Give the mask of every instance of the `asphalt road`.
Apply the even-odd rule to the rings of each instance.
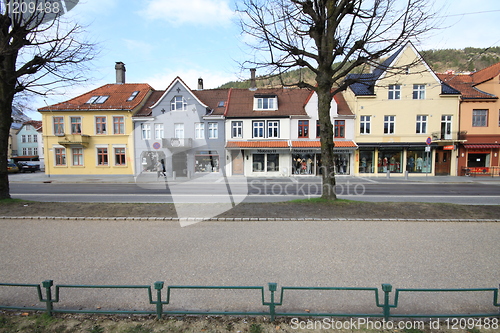
[[[226,285],[267,286],[268,282],[278,282],[278,292],[284,286],[362,287],[381,287],[381,283],[390,283],[396,288],[497,288],[500,281],[500,249],[498,245],[500,223],[360,222],[341,221],[337,222],[203,222],[182,228],[178,223],[153,221],[9,220],[0,220],[0,283],[38,283],[51,278],[57,284],[102,284],[151,285],[156,281],[165,281],[165,285]],[[468,293],[402,294],[395,313],[425,313],[494,312],[499,310],[492,306],[492,293]],[[313,295],[310,291],[289,293],[280,311],[288,311],[381,312],[374,305],[373,293],[321,292]],[[188,309],[257,311],[261,309],[259,293],[227,291],[223,293],[203,291],[187,292],[176,290],[171,297],[171,304],[166,309]],[[151,309],[145,291],[81,290],[63,290],[56,308]],[[0,287],[0,303],[38,305],[35,292],[29,297],[19,288]]]
[[[321,184],[319,180],[295,181],[288,178],[281,180],[269,180],[261,179],[242,182],[238,181],[228,184],[222,182],[210,183],[193,181],[185,183],[170,183],[166,182],[137,184],[131,183],[109,184],[99,184],[79,183],[75,184],[61,183],[11,183],[11,197],[37,201],[68,202],[108,202],[167,203],[225,202],[229,200],[251,202],[285,201],[300,198],[318,197],[321,192]],[[450,203],[490,205],[500,204],[500,184],[462,183],[399,183],[367,182],[362,180],[338,182],[336,192],[340,198],[364,201],[383,201],[446,202]]]

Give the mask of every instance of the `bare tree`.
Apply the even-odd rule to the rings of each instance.
[[[44,95],[57,88],[84,81],[83,73],[85,69],[85,63],[95,57],[95,44],[78,40],[84,32],[81,26],[62,21],[63,8],[58,7],[63,3],[59,1],[48,2],[44,0],[4,0],[0,5],[0,174],[0,199],[10,198],[7,168],[9,131],[12,121],[12,107],[16,95],[22,93]]]
[[[244,0],[240,9],[242,30],[251,40],[250,44],[256,52],[254,60],[245,62],[245,66],[268,69],[271,75],[280,75],[291,70],[305,67],[312,71],[315,78],[315,84],[310,84],[300,79],[291,85],[314,90],[318,96],[318,110],[321,134],[322,174],[322,198],[332,200],[336,199],[333,151],[334,145],[332,123],[330,117],[330,109],[333,96],[342,91],[355,82],[351,79],[343,79],[354,70],[362,70],[366,66],[381,66],[376,61],[401,47],[409,40],[416,40],[430,30],[435,22],[430,0]]]

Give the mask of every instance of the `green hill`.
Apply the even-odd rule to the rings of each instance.
[[[442,73],[447,71],[464,72],[471,72],[480,70],[492,65],[500,61],[500,47],[494,47],[486,49],[468,47],[463,49],[452,49],[432,50],[422,51],[421,54],[424,59],[435,72]],[[263,76],[257,78],[257,88],[276,87],[283,86],[283,83],[287,84],[291,84],[298,81],[298,78],[302,78],[307,82],[314,84],[313,73],[305,68],[288,72],[281,77],[277,77],[267,78]],[[244,80],[242,81],[231,81],[218,88],[241,88],[245,89],[250,88],[250,80]]]

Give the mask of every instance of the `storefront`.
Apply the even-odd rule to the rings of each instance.
[[[496,143],[486,143],[481,144],[463,144],[459,149],[459,164],[461,175],[465,175],[470,173],[477,174],[485,173],[489,174],[493,172],[498,174],[497,170],[500,170],[500,144]]]
[[[394,174],[417,173],[432,173],[433,158],[434,152],[437,148],[436,144],[429,146],[420,143],[390,144],[366,143],[358,143],[359,147],[355,160],[356,163],[355,170],[357,174],[374,174],[372,175],[382,174],[386,175],[387,173]]]

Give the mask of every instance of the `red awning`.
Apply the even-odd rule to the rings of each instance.
[[[500,148],[500,144],[466,144],[463,146],[467,149],[496,149]]]
[[[288,148],[288,141],[228,141],[226,145],[226,148],[230,149],[231,148]]]

